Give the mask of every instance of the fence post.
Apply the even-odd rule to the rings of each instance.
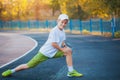
[[[19,30],[21,27],[21,23],[22,22],[18,21],[18,26]]]
[[[112,32],[112,37],[114,38],[115,26],[115,18],[112,18],[111,22]]]
[[[39,24],[40,25],[38,20],[36,20],[36,28],[39,28]]]
[[[48,24],[49,26],[48,21],[49,20],[46,20],[45,24],[47,29],[48,29]]]
[[[0,20],[0,28],[3,28],[3,22],[4,21]]]
[[[82,21],[80,19],[79,22],[80,32],[82,35]]]
[[[12,19],[10,22],[10,28],[12,28],[13,24]]]
[[[30,29],[30,20],[28,20],[27,25],[28,25],[28,29]]]
[[[92,32],[92,19],[90,19],[90,32]]]
[[[70,24],[69,22],[70,27],[70,31],[72,34],[72,20],[70,18]]]
[[[104,20],[100,19],[100,27],[101,33],[103,36],[103,21]]]

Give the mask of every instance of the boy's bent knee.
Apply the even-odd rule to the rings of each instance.
[[[72,54],[72,49],[68,47],[68,49],[67,47],[68,53]]]
[[[72,49],[69,49],[69,53],[73,54],[72,53]]]

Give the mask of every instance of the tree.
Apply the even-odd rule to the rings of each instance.
[[[94,18],[109,18],[110,16],[109,15],[109,11],[108,13],[109,9],[105,4],[104,4],[102,0],[79,0],[79,4],[82,8],[89,16],[89,17]]]
[[[55,12],[55,11],[59,10],[57,11],[60,11],[60,5],[58,0],[51,0],[50,3],[51,1],[50,5],[52,9],[52,16],[54,16]]]
[[[1,2],[0,0],[0,19],[2,18],[2,14],[1,16],[3,9],[2,0]]]
[[[65,13],[68,14],[70,18],[72,18],[72,19],[85,19],[87,17],[83,15],[87,15],[87,13],[82,9],[81,5],[79,4],[79,0],[72,0],[70,1],[70,0],[61,0],[58,2],[61,3],[60,5],[61,11],[62,13]],[[62,3],[61,3],[62,2]]]
[[[113,12],[116,17],[120,17],[120,0],[103,0],[104,4],[109,7],[109,11],[110,15],[113,15]]]
[[[110,19],[111,15],[113,15],[113,12],[116,17],[120,17],[120,1],[118,0],[0,0],[0,19],[7,20],[22,20],[35,19],[39,20],[52,19],[56,18],[60,13],[64,13],[68,14],[71,19],[82,19],[97,18]]]

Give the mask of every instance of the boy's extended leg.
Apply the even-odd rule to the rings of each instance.
[[[2,76],[5,77],[9,76],[13,73],[19,71],[26,69],[35,67],[36,66],[40,63],[48,59],[49,58],[43,55],[43,54],[39,52],[40,53],[36,53],[38,54],[34,56],[28,63],[20,65],[15,68],[10,70],[10,69],[2,73]]]
[[[13,73],[17,71],[24,70],[24,69],[28,69],[30,67],[26,64],[22,64],[20,65],[15,68],[10,70],[9,68],[7,71],[6,71],[2,73],[2,76],[5,77],[9,76]]]

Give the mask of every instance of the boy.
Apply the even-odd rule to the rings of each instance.
[[[80,73],[78,73],[75,69],[74,71],[72,60],[72,50],[67,46],[66,46],[65,42],[66,38],[65,34],[64,29],[67,24],[69,19],[67,15],[65,14],[61,14],[58,18],[56,27],[53,28],[50,33],[48,39],[45,44],[41,47],[39,51],[28,63],[20,65],[19,66],[15,68],[10,70],[10,69],[2,73],[3,78],[4,77],[8,77],[7,76],[11,75],[11,74],[21,70],[32,68],[36,66],[40,63],[49,59],[50,58],[57,58],[59,57],[66,56],[66,61],[68,68],[68,72],[67,76],[72,77],[80,77],[84,75]]]

